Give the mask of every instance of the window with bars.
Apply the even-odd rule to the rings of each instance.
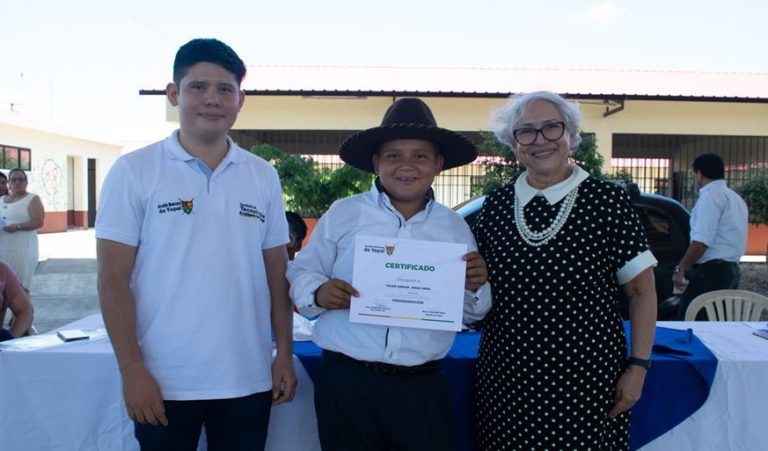
[[[705,153],[715,153],[721,156],[725,164],[725,179],[729,186],[734,187],[754,178],[768,176],[768,137],[761,136],[682,135],[637,134],[614,134],[611,164],[614,171],[630,175],[643,192],[662,194],[676,199],[690,209],[694,205],[696,197],[695,185],[692,168],[692,163],[696,156]]]
[[[632,181],[636,183],[642,192],[658,194],[666,196],[670,196],[670,159],[664,158],[611,158],[611,165],[614,174],[629,176]]]
[[[26,171],[31,171],[31,149],[7,145],[0,145],[0,169],[9,169],[20,168]]]

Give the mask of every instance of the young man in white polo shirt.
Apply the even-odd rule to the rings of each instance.
[[[263,449],[271,405],[292,400],[296,383],[292,362],[292,316],[285,271],[287,260],[285,245],[289,240],[280,185],[276,172],[268,163],[240,148],[227,135],[245,99],[240,84],[247,69],[232,48],[214,39],[195,39],[182,46],[175,57],[173,81],[165,88],[169,102],[179,109],[180,127],[169,138],[118,158],[103,185],[96,225],[99,295],[104,319],[121,371],[125,402],[142,450],[195,450],[204,425],[210,449],[244,450]],[[272,362],[272,332],[278,349]]]

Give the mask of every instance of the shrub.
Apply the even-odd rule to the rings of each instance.
[[[749,209],[749,222],[755,225],[768,225],[768,177],[764,176],[765,177],[755,178],[744,183],[738,186],[734,189],[745,201]],[[766,256],[768,256],[768,243],[766,243]],[[765,260],[768,264],[768,258]]]
[[[304,217],[319,217],[326,211],[335,200],[368,190],[373,178],[371,174],[359,170],[347,165],[335,170],[318,165],[314,160],[293,154],[289,154],[267,144],[262,144],[250,148],[251,152],[270,162],[276,169],[281,181],[287,209],[294,211]]]
[[[491,132],[484,131],[480,133],[482,140],[478,147],[481,155],[493,157],[490,162],[484,164],[485,170],[484,185],[473,188],[473,195],[489,192],[508,183],[526,169],[516,159],[514,153],[510,147],[499,142]],[[594,134],[588,133],[581,133],[582,140],[579,146],[572,154],[572,160],[596,178],[603,179],[607,177],[601,170],[604,163],[604,158],[598,151]]]

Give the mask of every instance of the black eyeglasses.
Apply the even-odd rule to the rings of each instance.
[[[8,180],[11,182],[22,182],[26,181],[26,178],[18,177],[12,177]]]
[[[556,141],[563,136],[565,128],[564,122],[559,121],[545,124],[541,128],[525,127],[513,130],[513,137],[519,144],[525,146],[533,144],[536,140],[539,133],[548,141]]]

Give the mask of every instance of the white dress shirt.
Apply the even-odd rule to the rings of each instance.
[[[699,189],[699,198],[694,206],[690,220],[691,232],[691,240],[705,244],[708,248],[697,263],[704,263],[711,260],[720,259],[731,262],[738,262],[746,251],[748,227],[748,209],[744,200],[736,193],[727,186],[725,180],[713,180]]]
[[[449,350],[455,337],[455,332],[354,323],[349,322],[349,309],[326,310],[314,304],[314,292],[332,277],[352,283],[355,236],[359,234],[374,236],[463,243],[467,245],[468,252],[477,250],[476,242],[466,222],[455,212],[430,198],[425,209],[406,221],[392,205],[387,195],[379,191],[375,183],[370,191],[336,201],[320,219],[312,234],[307,247],[289,264],[287,276],[291,286],[290,295],[301,314],[308,317],[319,316],[313,328],[313,341],[321,348],[342,353],[359,360],[411,366],[443,358]],[[464,305],[464,321],[469,322],[482,318],[491,306],[491,287],[486,283],[475,292],[465,290]]]

